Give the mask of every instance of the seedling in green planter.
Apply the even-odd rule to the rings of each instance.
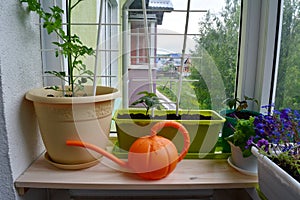
[[[45,73],[53,75],[57,77],[63,81],[62,87],[50,87],[47,89],[52,89],[58,91],[62,91],[64,96],[76,96],[76,92],[85,90],[83,84],[88,82],[88,80],[93,81],[93,72],[87,68],[82,59],[87,56],[93,56],[96,52],[90,47],[85,46],[80,39],[76,34],[72,34],[71,29],[71,17],[72,11],[82,0],[76,0],[71,6],[71,1],[66,1],[67,8],[66,17],[67,15],[66,29],[66,33],[63,27],[63,23],[62,16],[64,15],[64,11],[60,7],[56,6],[50,7],[48,12],[42,8],[41,4],[36,0],[20,0],[21,3],[28,3],[28,10],[37,13],[41,19],[43,23],[43,28],[46,29],[48,34],[55,34],[59,37],[59,42],[52,42],[57,48],[55,52],[55,56],[57,57],[61,55],[65,57],[68,62],[67,71],[46,71]],[[64,86],[66,82],[70,85],[66,92]]]
[[[160,98],[154,93],[153,93],[146,91],[141,91],[143,92],[139,92],[138,95],[144,95],[142,96],[131,104],[133,106],[137,106],[135,105],[142,104],[146,109],[146,115],[148,115],[149,110],[152,108],[158,108],[156,109],[161,110],[162,105],[160,101]]]

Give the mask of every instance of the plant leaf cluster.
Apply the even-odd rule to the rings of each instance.
[[[265,146],[260,147],[260,148],[257,146],[261,154],[268,157],[270,159],[289,174],[295,178],[299,183],[300,181],[300,146],[299,144],[294,146],[294,144],[279,145],[277,144],[268,144],[268,148],[265,148]]]
[[[42,20],[43,24],[43,28],[46,29],[48,34],[55,33],[59,38],[60,42],[51,42],[58,47],[55,52],[55,56],[58,57],[60,54],[68,59],[68,73],[63,71],[46,71],[46,73],[53,75],[59,78],[65,82],[68,82],[71,88],[72,95],[70,96],[75,96],[75,92],[83,89],[83,84],[89,80],[93,80],[93,72],[87,68],[87,66],[83,63],[82,58],[87,56],[91,56],[95,54],[93,48],[85,46],[80,39],[76,34],[72,35],[71,32],[71,15],[72,9],[84,0],[77,0],[72,6],[68,4],[67,23],[67,34],[63,28],[63,24],[62,15],[64,15],[64,11],[58,6],[54,6],[49,8],[50,12],[45,11],[37,0],[20,0],[21,3],[27,3],[29,12],[30,11],[36,12]],[[68,2],[71,4],[71,1]]]
[[[146,109],[146,115],[147,115],[150,109],[153,108],[158,108],[156,109],[160,110],[162,105],[160,101],[160,100],[155,93],[153,93],[146,91],[141,91],[143,92],[139,92],[138,95],[144,95],[142,96],[131,104],[133,106],[140,104],[142,104]]]
[[[230,109],[234,109],[238,111],[240,111],[246,109],[248,106],[248,101],[252,101],[256,103],[257,104],[258,104],[258,100],[257,99],[246,96],[244,96],[244,100],[242,100],[238,98],[228,98],[223,101],[223,103],[227,105]]]
[[[237,126],[236,124],[234,134],[226,138],[226,140],[230,141],[232,143],[236,146],[240,147],[241,150],[243,154],[243,157],[248,157],[252,154],[250,146],[248,142],[249,140],[249,138],[254,138],[255,134],[254,127],[254,117],[250,117],[249,120],[241,119],[237,120]]]

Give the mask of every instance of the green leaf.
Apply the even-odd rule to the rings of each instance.
[[[57,91],[59,90],[59,87],[57,86],[51,86],[44,88],[47,89],[51,89]]]
[[[138,93],[140,95],[144,95],[131,104],[132,105],[136,105],[141,103],[142,104],[146,107],[146,114],[147,114],[150,108],[156,108],[160,109],[160,108],[162,105],[159,100],[159,99],[155,93],[151,93],[147,91],[143,91]]]
[[[83,83],[87,83],[87,78],[83,77],[81,79],[82,84]]]
[[[56,33],[61,42],[52,42],[57,48],[55,51],[55,56],[57,57],[60,55],[62,55],[68,59],[68,69],[70,73],[71,78],[70,84],[76,84],[76,90],[80,90],[84,88],[81,84],[85,83],[89,80],[93,80],[93,72],[87,69],[81,58],[90,55],[94,55],[95,50],[84,45],[77,34],[69,35],[64,31],[62,23],[63,23],[62,16],[65,11],[58,6],[53,6],[46,10],[44,10],[38,0],[20,0],[21,3],[28,3],[28,9],[37,13],[40,17],[42,19],[43,25],[48,34]],[[46,73],[53,75],[59,78],[64,81],[68,81],[68,77],[67,77],[65,72],[47,71]],[[84,0],[78,0],[72,4],[71,10]],[[72,74],[86,75],[90,77],[78,78]],[[76,73],[73,73],[75,69]],[[69,88],[74,88],[73,86]],[[73,93],[73,91],[70,92]]]

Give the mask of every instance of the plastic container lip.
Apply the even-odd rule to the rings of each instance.
[[[27,92],[25,98],[29,100],[34,102],[47,103],[65,104],[74,103],[92,103],[102,101],[106,101],[114,99],[120,97],[120,93],[118,89],[109,87],[102,86],[98,86],[97,89],[96,96],[91,96],[69,97],[65,97],[61,96],[61,92],[59,91],[55,91],[50,89],[40,88],[33,89]],[[91,92],[91,86],[85,86],[87,89],[87,93],[90,94]],[[50,95],[50,94],[55,96],[53,97],[49,97],[46,95]]]
[[[178,112],[180,113],[178,114],[198,114],[206,116],[212,116],[216,119],[206,120],[201,120],[203,119],[196,120],[192,120],[186,119],[174,120],[177,121],[187,122],[194,121],[198,121],[204,123],[204,124],[207,123],[211,124],[216,123],[222,123],[226,121],[227,120],[216,112],[212,110],[182,110]],[[118,118],[118,114],[138,113],[143,113],[143,114],[147,111],[144,109],[137,109],[134,108],[130,109],[120,109],[115,112],[113,118],[113,120],[121,122],[124,121],[128,121],[128,119],[122,119]],[[165,114],[175,113],[175,110],[155,110],[155,115],[160,116],[167,115]],[[130,119],[130,120],[138,122],[141,121],[145,121],[145,119]],[[155,122],[157,121],[161,121],[161,119],[152,119],[150,120]]]

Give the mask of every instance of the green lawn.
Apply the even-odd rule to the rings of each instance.
[[[181,94],[180,107],[180,108],[189,109],[199,109],[199,104],[196,97],[193,87],[192,82],[188,79],[184,79],[182,86]],[[159,91],[171,100],[176,102],[176,97],[178,89],[178,80],[176,79],[172,79],[165,77],[163,77],[159,79],[161,80],[157,80],[157,87],[158,91]]]

